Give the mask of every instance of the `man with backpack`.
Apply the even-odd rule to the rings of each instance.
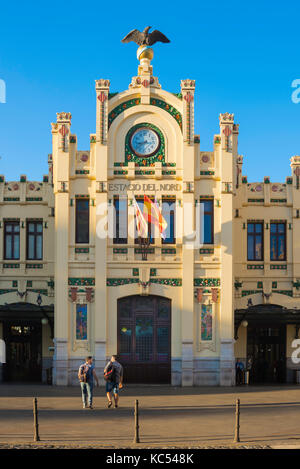
[[[109,409],[112,405],[111,393],[113,393],[114,398],[115,408],[118,408],[119,396],[119,389],[122,388],[123,378],[123,368],[121,364],[117,360],[117,356],[113,355],[108,363],[104,369],[104,378],[106,381],[106,392],[108,400],[108,407]]]
[[[87,356],[85,363],[79,366],[78,377],[80,382],[82,394],[82,400],[84,409],[88,407],[93,410],[93,393],[94,377],[99,387],[99,381],[95,371],[95,368],[93,363],[93,359],[91,356]],[[88,405],[86,404],[88,399]]]

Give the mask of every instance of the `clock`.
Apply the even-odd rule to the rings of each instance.
[[[130,140],[130,145],[132,150],[136,156],[141,157],[147,157],[151,156],[157,152],[160,146],[160,137],[156,131],[147,127],[141,127],[136,130],[132,133]]]

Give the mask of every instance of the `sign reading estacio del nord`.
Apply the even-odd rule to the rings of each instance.
[[[133,29],[123,40],[137,42],[138,71],[124,91],[111,93],[109,79],[96,79],[96,131],[90,134],[90,149],[84,152],[77,148],[77,138],[71,127],[71,112],[58,112],[56,122],[52,123],[52,153],[48,156],[49,171],[41,181],[28,181],[25,174],[17,181],[7,181],[0,175],[0,339],[6,343],[6,363],[1,366],[0,378],[5,381],[38,380],[59,385],[76,384],[78,367],[85,355],[93,355],[99,376],[108,357],[116,353],[125,370],[125,382],[142,383],[167,383],[175,386],[234,385],[236,362],[241,362],[250,371],[250,380],[257,383],[292,382],[297,375],[291,359],[293,338],[298,337],[300,318],[297,308],[300,294],[300,246],[296,241],[300,235],[300,156],[291,156],[291,174],[284,183],[271,182],[267,176],[262,182],[250,183],[242,172],[243,159],[238,150],[239,127],[231,112],[221,113],[210,151],[200,148],[200,136],[194,134],[195,84],[193,79],[183,79],[177,92],[162,89],[158,77],[153,75],[154,42],[170,42],[161,32],[147,28],[142,32]],[[157,211],[156,224],[146,219],[147,243],[143,238],[138,218],[143,213],[146,199]],[[168,46],[162,45],[161,52],[168,58]],[[98,236],[99,226],[104,227],[105,236]]]

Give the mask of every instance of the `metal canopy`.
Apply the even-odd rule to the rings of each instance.
[[[47,319],[51,330],[51,336],[54,337],[54,305],[40,306],[34,304],[28,303],[15,303],[9,304],[0,305],[0,322],[4,322],[8,323],[15,322],[26,325],[30,322],[33,323],[40,323],[42,319]]]
[[[50,317],[53,317],[54,311],[54,305],[44,306],[38,306],[34,304],[28,303],[14,303],[12,304],[8,304],[0,305],[0,320],[20,319],[29,320],[41,319],[45,317],[45,314]]]
[[[300,324],[300,309],[292,308],[286,308],[279,305],[270,305],[266,304],[262,305],[251,306],[247,308],[243,309],[239,309],[235,310],[235,323],[236,325],[240,324],[243,320],[247,320],[249,324],[259,323],[263,323],[267,324],[269,323],[286,324]]]

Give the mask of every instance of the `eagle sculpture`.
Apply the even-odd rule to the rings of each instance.
[[[164,34],[157,30],[155,30],[150,33],[148,32],[151,28],[151,26],[147,26],[141,33],[139,30],[135,29],[131,31],[123,38],[121,42],[126,43],[132,41],[139,45],[140,46],[142,45],[151,46],[157,42],[169,43],[170,41]]]

